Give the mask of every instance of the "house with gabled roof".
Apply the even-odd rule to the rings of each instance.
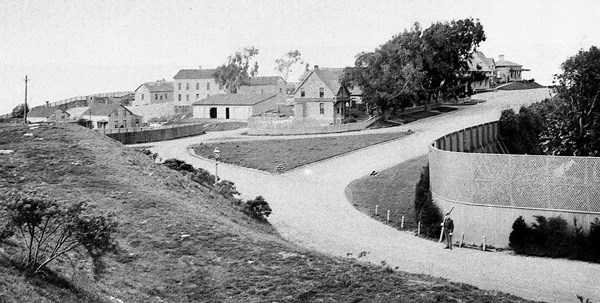
[[[273,94],[216,94],[193,103],[193,118],[227,119],[225,120],[246,120],[251,116],[261,114],[270,111],[276,110],[278,101],[277,95]]]
[[[285,103],[287,93],[286,88],[287,83],[282,77],[278,76],[261,76],[259,77],[254,77],[244,81],[242,85],[237,89],[237,94],[274,94],[278,100],[279,103]]]
[[[477,51],[472,54],[472,58],[468,61],[468,65],[469,69],[467,73],[469,77],[474,80],[470,84],[473,92],[478,92],[487,91],[491,89],[496,83],[496,67],[494,59],[486,57],[482,52]]]
[[[92,122],[92,128],[96,129],[119,128],[129,128],[142,126],[142,117],[133,113],[124,106],[119,104],[94,104],[82,113],[82,118]]]
[[[153,82],[149,82],[141,84],[135,91],[135,100],[133,104],[135,106],[168,102],[173,101],[174,86],[172,81],[166,81],[165,79]]]
[[[499,60],[495,62],[497,74],[498,82],[501,83],[506,83],[515,81],[519,81],[523,80],[522,73],[530,71],[530,69],[526,69],[522,68],[522,65],[517,63],[505,60],[504,55],[500,55]]]
[[[183,105],[190,105],[195,102],[213,95],[226,93],[225,89],[221,89],[215,80],[213,74],[215,73],[215,69],[204,69],[201,68],[197,69],[182,69],[173,77],[174,81],[174,96],[173,94],[174,102]]]
[[[341,78],[344,72],[344,68],[320,68],[316,64],[313,70],[306,71],[303,75],[303,79],[294,93],[294,120],[326,125],[342,123],[347,114],[347,108],[350,101],[350,93],[348,89],[341,85]]]
[[[43,122],[64,122],[71,121],[70,114],[64,110],[60,108],[56,107],[44,106],[39,106],[30,109],[27,115],[27,121],[34,123]]]

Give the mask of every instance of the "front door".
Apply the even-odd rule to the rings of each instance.
[[[228,108],[226,108],[226,114],[225,112],[226,116],[226,119],[230,119],[230,109]]]
[[[217,118],[217,108],[210,108],[209,113],[211,119],[213,119]]]

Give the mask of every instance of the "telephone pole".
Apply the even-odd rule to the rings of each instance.
[[[24,124],[27,124],[27,113],[28,109],[27,104],[27,84],[29,80],[27,74],[25,77],[25,101],[23,110],[24,114],[23,113],[24,120]]]

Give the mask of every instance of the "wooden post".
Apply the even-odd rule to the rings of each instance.
[[[441,243],[443,239],[444,233],[444,226],[443,228],[442,226],[441,231],[438,243]]]
[[[486,251],[486,236],[484,235],[483,237],[482,250],[485,251]]]
[[[405,217],[406,216],[402,215],[401,220],[401,229],[404,229],[404,221]]]
[[[375,208],[375,216],[378,216],[378,205],[376,205]]]
[[[464,233],[465,232],[461,233],[461,239],[460,241],[459,248],[462,248],[464,240]]]
[[[387,221],[389,224],[390,220],[390,210],[388,210],[387,213]]]
[[[421,223],[419,220],[418,225],[417,235],[420,235],[421,231]]]

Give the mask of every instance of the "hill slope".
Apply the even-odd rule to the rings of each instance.
[[[36,189],[66,203],[85,200],[99,210],[114,212],[119,223],[117,237],[120,252],[106,258],[106,268],[102,274],[93,278],[84,263],[77,264],[81,269],[74,271],[69,263],[59,263],[51,268],[61,277],[30,276],[21,273],[11,260],[15,259],[19,247],[13,240],[0,244],[0,301],[15,302],[301,302],[378,302],[401,301],[419,302],[446,301],[524,301],[511,295],[486,292],[467,285],[450,283],[445,280],[397,272],[390,269],[361,263],[353,259],[334,258],[310,251],[286,242],[268,225],[255,222],[231,206],[229,201],[189,180],[186,176],[153,162],[151,158],[87,129],[71,125],[43,125],[34,130],[21,126],[0,125],[0,149],[16,150],[12,155],[0,155],[0,193],[13,188],[23,190]],[[25,132],[32,132],[34,137],[24,137]]]

